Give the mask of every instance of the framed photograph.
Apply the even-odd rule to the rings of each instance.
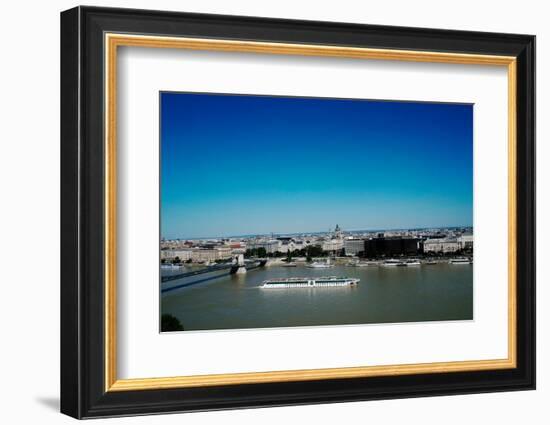
[[[61,412],[80,418],[535,389],[535,36],[87,7],[78,7],[61,13],[61,191],[62,195],[61,364]]]

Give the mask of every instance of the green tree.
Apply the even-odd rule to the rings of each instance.
[[[163,314],[161,317],[161,331],[164,332],[178,331],[182,331],[184,330],[183,326],[179,320],[175,317],[169,314]]]
[[[292,255],[290,250],[288,250],[287,253],[287,257],[286,259],[287,263],[293,262],[292,261]]]
[[[324,256],[324,253],[321,247],[316,245],[309,245],[307,248],[307,256],[312,257],[319,257]]]
[[[267,254],[267,252],[265,248],[263,247],[261,247],[257,249],[257,256],[260,258],[266,258]]]

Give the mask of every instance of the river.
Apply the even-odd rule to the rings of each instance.
[[[473,320],[473,265],[440,264],[411,267],[355,267],[339,265],[329,269],[313,269],[300,266],[291,268],[276,266],[254,269],[243,275],[228,275],[166,293],[161,295],[161,312],[170,314],[178,318],[186,330],[203,330],[332,325],[457,320]],[[360,279],[359,285],[352,287],[277,289],[259,289],[264,280],[277,277],[324,276],[355,277]]]

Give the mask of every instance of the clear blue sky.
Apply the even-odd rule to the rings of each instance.
[[[451,226],[471,226],[473,218],[473,105],[237,95],[161,93],[161,236],[167,238],[189,238],[254,234],[326,231],[337,223],[344,229],[373,229]]]

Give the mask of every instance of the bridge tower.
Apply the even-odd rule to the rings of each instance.
[[[235,273],[238,274],[243,274],[247,273],[246,267],[245,265],[244,256],[243,254],[239,254],[236,259],[237,261],[237,265],[238,267]]]

